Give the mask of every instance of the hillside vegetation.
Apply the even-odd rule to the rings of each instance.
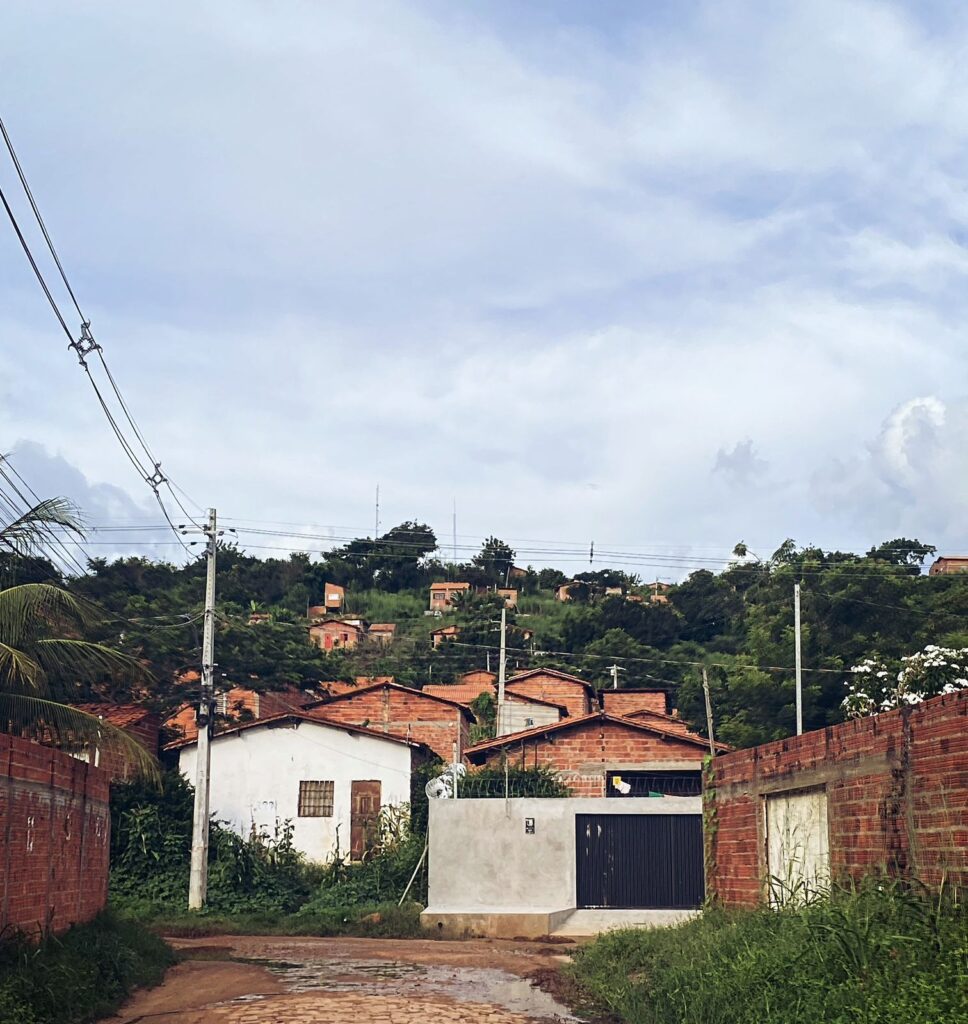
[[[859,555],[785,544],[768,559],[755,560],[739,546],[737,559],[723,571],[696,570],[667,592],[667,600],[653,602],[654,591],[639,577],[608,569],[567,576],[555,568],[531,569],[510,584],[519,590],[518,610],[509,612],[509,669],[548,665],[579,674],[597,684],[610,685],[609,665],[621,665],[620,685],[667,688],[685,717],[699,727],[705,726],[698,664],[708,663],[718,738],[741,746],[791,734],[794,726],[793,587],[802,584],[805,725],[812,729],[840,720],[850,667],[871,658],[895,673],[900,658],[934,642],[956,648],[968,646],[968,576],[928,576],[922,568],[935,549],[919,542],[899,538]],[[260,560],[229,543],[219,548],[217,646],[218,684],[270,688],[359,676],[390,675],[411,686],[450,681],[466,669],[497,664],[501,599],[492,593],[463,598],[446,618],[427,616],[428,588],[434,580],[467,581],[483,589],[506,585],[515,552],[492,537],[469,564],[441,562],[432,530],[418,523],[404,523],[377,539],[359,539],[315,559],[306,554]],[[155,676],[152,685],[135,687],[123,678],[107,679],[91,689],[90,696],[144,700],[165,711],[192,693],[176,682],[180,670],[198,667],[205,567],[203,558],[183,567],[136,558],[91,562],[90,574],[68,583],[69,588],[98,603],[107,615],[96,637],[144,660]],[[398,625],[396,639],[387,649],[368,642],[353,650],[324,654],[307,643],[306,607],[321,603],[326,581],[346,587],[345,614]],[[8,578],[50,578],[55,571],[40,559],[2,566]],[[461,628],[459,639],[432,649],[430,631],[452,621]],[[554,588],[571,577],[580,580],[568,602],[556,601]],[[270,612],[271,621],[249,625],[252,611]],[[622,595],[606,596],[605,587],[622,587]]]

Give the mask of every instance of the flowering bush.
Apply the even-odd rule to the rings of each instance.
[[[851,668],[852,678],[845,683],[848,693],[841,704],[848,718],[857,718],[907,705],[917,704],[933,696],[968,688],[968,648],[957,649],[928,645],[922,651],[901,658],[899,670],[893,669],[884,662],[869,657]]]

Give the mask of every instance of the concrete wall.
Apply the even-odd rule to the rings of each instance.
[[[577,814],[701,814],[701,798],[666,798],[661,799],[543,798],[431,800],[429,828],[429,893],[424,922],[435,928],[435,917],[458,914],[556,914],[576,908],[576,848],[575,819]],[[525,833],[526,818],[534,818],[534,834]]]
[[[707,789],[707,891],[726,905],[755,905],[767,896],[769,867],[765,804],[778,794],[822,790],[826,806],[830,870],[833,880],[875,874],[917,879],[929,885],[968,887],[968,690],[895,711],[716,757]]]
[[[503,706],[497,709],[496,735],[503,736],[536,727],[557,723],[562,716],[559,710],[544,703],[533,703],[524,698],[509,695]]]
[[[211,812],[243,837],[248,837],[253,826],[272,834],[277,823],[293,820],[295,846],[313,861],[324,861],[335,848],[338,825],[340,851],[347,853],[350,845],[351,787],[352,780],[381,780],[381,806],[396,805],[410,801],[411,749],[404,744],[352,733],[321,723],[301,721],[256,727],[214,737],[211,746]],[[332,817],[298,817],[299,781],[334,781],[334,813]],[[194,783],[197,748],[193,745],[179,750],[179,770]]]
[[[34,932],[49,928],[57,932],[94,916],[105,906],[108,881],[110,817],[108,806],[109,775],[63,752],[0,733],[0,934],[11,928]]]

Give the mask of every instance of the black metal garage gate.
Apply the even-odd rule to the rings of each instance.
[[[697,814],[622,814],[580,815],[576,816],[577,902],[578,908],[608,908],[689,909],[699,907],[704,899],[703,850],[701,816]]]

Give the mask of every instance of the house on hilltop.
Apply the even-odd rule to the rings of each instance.
[[[429,609],[433,612],[443,612],[451,608],[457,595],[468,591],[472,588],[470,582],[436,582],[430,586],[430,596]]]
[[[312,623],[308,629],[310,641],[322,650],[327,651],[339,649],[352,649],[366,637],[366,631],[364,625],[357,621],[335,619],[331,618]]]
[[[374,623],[369,626],[366,634],[368,639],[381,643],[385,646],[391,644],[395,637],[397,627],[395,623]]]
[[[968,572],[968,556],[946,556],[937,558],[930,567],[929,571],[929,575],[944,575]]]

